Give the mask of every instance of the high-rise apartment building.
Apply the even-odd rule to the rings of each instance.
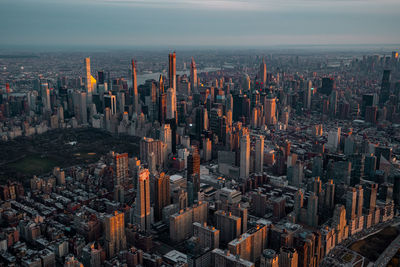
[[[146,163],[150,164],[151,160],[151,155],[154,153],[156,167],[160,167],[164,166],[164,162],[166,161],[167,149],[167,144],[164,142],[160,140],[155,140],[151,138],[147,138],[145,137],[141,139],[140,144],[140,157],[142,160],[142,162],[146,162]]]
[[[263,172],[264,158],[264,136],[260,135],[259,134],[256,138],[255,145],[255,163],[254,172],[258,173],[262,173]]]
[[[107,257],[110,258],[114,257],[120,250],[126,249],[125,223],[124,220],[124,213],[115,211],[114,214],[109,214],[105,216],[104,221],[105,243],[106,247]]]
[[[151,219],[150,200],[150,186],[149,169],[141,169],[138,174],[138,180],[137,193],[135,207],[135,222],[139,225],[142,230],[146,231],[150,230]]]
[[[157,221],[162,219],[162,209],[166,206],[170,204],[170,177],[163,172],[156,176],[155,179],[155,208],[154,206],[155,212],[155,220]]]
[[[176,119],[176,89],[171,87],[169,89],[168,87],[166,98],[166,118],[167,120]]]
[[[191,64],[191,73],[190,75],[191,89],[193,92],[197,92],[198,83],[197,76],[197,69],[196,64],[193,58],[192,57]]]
[[[250,168],[250,137],[247,133],[240,138],[240,177],[242,180],[246,180],[249,176]]]
[[[170,216],[170,239],[174,242],[179,243],[193,235],[193,223],[198,222],[202,224],[207,221],[208,209],[208,203],[200,201],[191,207],[184,210],[181,210],[177,213]]]
[[[257,262],[262,254],[267,245],[268,239],[267,241],[268,235],[268,227],[265,225],[259,225],[250,229],[245,233],[238,238],[235,239],[228,243],[228,248],[232,254],[241,256],[240,258],[253,262]]]
[[[165,123],[166,119],[167,111],[167,94],[163,92],[163,93],[160,94],[159,100],[158,115],[158,119],[160,123],[161,124]]]
[[[279,260],[279,267],[297,267],[298,265],[298,254],[296,250],[297,249],[286,247],[281,247],[280,251]]]
[[[334,185],[332,178],[331,180],[327,180],[329,181],[325,184],[325,190],[324,203],[324,207],[329,209],[331,210],[333,209],[335,204],[334,200],[335,196],[335,183]]]
[[[279,257],[277,253],[272,249],[265,249],[261,257],[260,263],[260,267],[279,267]]]
[[[266,98],[265,96],[264,104],[264,108],[265,112],[264,117],[265,115],[265,123],[268,125],[275,125],[277,120],[276,119],[276,98],[271,95],[273,94],[269,94]]]
[[[267,78],[267,70],[265,60],[263,56],[262,63],[260,64],[259,77],[260,81],[262,84],[262,88],[266,88]]]
[[[169,84],[169,88],[173,88],[175,91],[176,93],[176,53],[174,52],[171,54],[169,54],[169,68],[168,72]]]
[[[312,81],[310,80],[305,83],[304,94],[304,101],[303,99],[304,104],[304,108],[308,110],[310,110],[311,106],[312,93],[313,89]]]
[[[364,205],[367,212],[372,212],[375,210],[376,204],[377,195],[378,189],[378,185],[375,183],[365,183],[364,186]]]
[[[85,92],[81,92],[77,91],[73,93],[74,111],[75,116],[78,121],[82,124],[86,124],[87,122],[87,93]]]
[[[212,266],[231,267],[255,267],[255,263],[242,259],[241,258],[231,254],[229,251],[224,251],[220,249],[217,248],[212,251]]]
[[[132,85],[131,97],[132,97],[133,104],[133,108],[134,112],[139,113],[139,100],[137,84],[137,76],[136,67],[134,59],[132,59],[131,64]]]
[[[207,226],[207,223],[205,222],[202,224],[198,222],[194,222],[193,225],[193,236],[197,237],[199,239],[199,243],[200,247],[204,249],[207,248],[212,249],[219,248],[219,246],[220,230],[216,229],[216,228],[211,226]]]
[[[85,86],[86,92],[88,96],[88,103],[91,103],[93,91],[92,80],[91,70],[90,59],[91,58],[87,57],[84,62],[85,64],[85,70],[84,74],[85,80]]]
[[[383,106],[389,98],[390,94],[390,89],[391,71],[389,70],[384,70],[382,79],[380,95],[379,96],[379,102],[380,106]]]
[[[346,217],[348,220],[352,220],[356,217],[357,201],[357,190],[353,187],[351,187],[347,190],[346,195]]]
[[[115,166],[115,184],[118,185],[123,185],[128,180],[129,176],[129,165],[128,167],[129,162],[128,153],[119,154],[117,153],[114,158]]]
[[[167,146],[167,154],[170,154],[172,151],[172,135],[171,128],[169,124],[163,124],[160,130],[160,137],[161,141],[163,141]]]
[[[203,158],[206,163],[212,159],[212,143],[210,139],[211,138],[204,138],[203,141]]]
[[[187,178],[188,182],[191,182],[193,186],[193,194],[196,195],[200,190],[200,156],[197,152],[193,151],[187,158]]]
[[[216,227],[221,231],[220,238],[221,242],[227,243],[236,238],[241,234],[241,218],[233,215],[232,214],[231,212],[228,213],[222,210],[219,210],[213,214],[216,218]]]
[[[336,241],[335,245],[340,243],[344,240],[347,239],[349,233],[349,229],[347,225],[346,214],[346,208],[342,205],[338,204],[335,206],[334,213],[332,218],[333,224],[332,222],[332,227],[335,228],[336,234]]]
[[[117,105],[116,96],[111,94],[108,94],[104,95],[104,106],[105,108],[109,108],[112,115],[115,115],[117,112]]]
[[[318,225],[318,196],[314,193],[313,193],[309,196],[308,200],[307,211],[307,224],[313,227],[317,227]]]

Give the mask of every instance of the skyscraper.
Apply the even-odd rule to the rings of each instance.
[[[169,70],[168,74],[169,82],[169,87],[174,89],[176,92],[176,53],[174,52],[171,54],[169,54]]]
[[[304,108],[308,110],[311,108],[311,103],[312,89],[313,91],[312,85],[312,81],[310,80],[305,83],[304,98]]]
[[[129,161],[128,157],[128,153],[124,153],[122,154],[116,154],[114,159],[115,161],[115,173],[116,177],[115,184],[118,185],[124,184],[124,182],[126,182],[129,177],[129,173],[128,161]]]
[[[160,137],[161,141],[163,141],[167,146],[167,154],[170,154],[172,151],[172,134],[171,129],[169,124],[163,124],[160,130]]]
[[[187,180],[193,184],[193,190],[194,198],[200,190],[200,156],[197,152],[193,152],[188,156],[187,161]]]
[[[105,233],[105,240],[107,255],[108,258],[112,258],[121,250],[126,249],[126,242],[124,217],[124,213],[115,211],[114,214],[110,214],[106,215],[104,223],[105,227],[104,231]]]
[[[379,97],[379,102],[380,106],[383,106],[389,98],[390,94],[390,85],[391,71],[389,70],[384,70],[382,80],[381,89]]]
[[[263,172],[264,154],[264,136],[260,135],[259,134],[256,138],[255,147],[255,166],[254,171],[257,172]]]
[[[317,215],[318,209],[318,196],[314,193],[313,193],[309,196],[308,200],[307,211],[307,224],[313,227],[317,227],[318,225],[318,213]]]
[[[166,121],[167,107],[167,95],[166,93],[162,93],[159,98],[159,110],[158,119],[160,123],[161,124],[162,124]]]
[[[347,190],[346,195],[346,217],[348,220],[352,220],[356,217],[357,201],[357,190],[353,187],[351,187]]]
[[[295,193],[294,198],[294,210],[293,208],[296,218],[296,222],[300,221],[301,217],[301,210],[303,207],[303,200],[304,196],[303,191],[300,190],[302,189],[298,189]]]
[[[357,185],[356,187],[357,193],[357,204],[356,211],[357,217],[361,217],[362,215],[362,211],[364,198],[363,193],[363,187],[361,185]]]
[[[76,118],[80,123],[85,124],[87,123],[87,94],[86,92],[82,92],[76,91],[73,93],[74,113],[74,114]]]
[[[271,95],[273,94],[269,94],[266,98],[265,96],[264,104],[265,114],[265,123],[268,125],[272,125],[276,124],[276,98]]]
[[[160,75],[159,80],[159,95],[163,94],[164,92],[164,84],[163,77],[164,76]]]
[[[105,75],[103,70],[99,71],[98,72],[98,84],[104,84],[105,80]]]
[[[364,186],[364,205],[366,209],[368,212],[372,212],[375,210],[376,204],[377,194],[378,188],[378,184],[374,183],[365,183]]]
[[[167,92],[166,101],[166,119],[168,120],[175,119],[176,117],[176,89],[171,87],[172,88],[168,88]]]
[[[85,59],[85,71],[84,75],[86,84],[85,83],[85,87],[88,97],[88,102],[91,103],[93,91],[92,82],[91,69],[90,62],[90,58],[88,57],[86,58]]]
[[[49,88],[47,83],[43,84],[42,83],[42,87],[44,87],[42,93],[42,99],[43,107],[44,107],[46,111],[51,111],[51,107],[50,92]]]
[[[246,180],[249,176],[250,166],[250,137],[247,133],[246,135],[241,136],[240,141],[240,177],[242,180]]]
[[[335,204],[334,200],[335,192],[335,184],[334,184],[332,179],[326,183],[325,192],[325,199],[324,204],[325,208],[332,209],[334,208],[334,204]]]
[[[336,204],[334,211],[333,218],[332,216],[333,221],[332,226],[337,229],[336,230],[337,234],[336,239],[336,244],[340,243],[349,236],[348,235],[349,230],[347,225],[346,216],[346,210],[344,206],[339,204]]]
[[[267,77],[267,70],[265,60],[263,56],[262,62],[260,66],[259,74],[259,78],[262,84],[262,88],[265,88],[266,87]]]
[[[192,57],[191,66],[191,72],[190,76],[191,88],[192,92],[197,92],[197,86],[198,82],[197,77],[197,69],[196,64],[193,58]]]
[[[150,203],[150,188],[149,169],[141,169],[138,174],[138,181],[136,201],[135,212],[135,220],[142,230],[146,231],[150,231],[151,216]]]
[[[170,177],[163,172],[162,171],[155,179],[155,220],[158,220],[157,221],[162,219],[162,209],[166,206],[170,204]]]
[[[139,101],[137,85],[137,80],[136,67],[134,59],[133,58],[131,63],[132,81],[132,90],[131,94],[133,103],[133,108],[134,112],[139,113],[139,109],[138,104],[139,106]]]

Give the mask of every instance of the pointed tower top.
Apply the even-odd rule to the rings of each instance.
[[[196,67],[196,64],[193,57],[191,59],[191,66],[192,68]]]

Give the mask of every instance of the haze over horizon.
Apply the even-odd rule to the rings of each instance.
[[[219,0],[215,1],[173,0],[73,0],[69,1],[53,0],[39,0],[35,1],[23,0],[3,0],[0,5],[0,23],[8,26],[0,28],[1,39],[0,46],[138,46],[151,47],[164,46],[169,49],[175,46],[238,46],[243,47],[289,45],[344,45],[367,44],[379,45],[388,44],[400,44],[400,19],[398,15],[400,8],[400,1],[392,0],[373,1],[369,0],[328,0],[324,1],[312,0],[291,0],[287,1],[271,0]]]

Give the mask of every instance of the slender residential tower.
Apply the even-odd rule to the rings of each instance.
[[[246,135],[241,136],[240,141],[240,177],[242,180],[246,180],[249,176],[250,168],[250,137],[247,133]]]
[[[260,66],[260,70],[259,77],[260,75],[260,80],[262,83],[262,87],[264,88],[266,87],[267,75],[267,70],[265,61],[264,56],[262,62]]]
[[[176,92],[176,53],[174,52],[171,54],[169,54],[169,74],[168,72],[169,78],[169,87],[174,89]]]
[[[271,93],[265,98],[264,103],[265,122],[268,125],[275,125],[276,123],[276,99]]]
[[[167,110],[166,119],[169,120],[176,118],[176,90],[173,88],[169,88],[167,91]]]
[[[254,171],[260,173],[264,172],[263,171],[264,155],[264,136],[260,135],[256,137],[255,148],[255,164]]]
[[[390,91],[390,90],[391,70],[384,70],[383,76],[382,78],[381,89],[379,97],[380,106],[383,106],[388,99],[389,101]]]
[[[164,92],[164,84],[163,77],[164,76],[160,75],[159,80],[159,95],[162,95]]]
[[[89,103],[91,102],[92,98],[93,91],[92,82],[91,70],[90,61],[90,57],[86,57],[88,58],[85,58],[85,71],[84,75],[86,80],[86,84],[85,87],[87,94]]]
[[[192,56],[191,67],[191,79],[190,77],[191,84],[191,88],[192,92],[197,92],[197,83],[198,85],[197,76],[197,69],[196,64]]]
[[[163,172],[162,171],[155,179],[155,210],[155,220],[159,221],[160,220],[162,219],[162,209],[166,206],[170,204],[170,177]]]
[[[150,186],[149,169],[142,169],[138,174],[138,181],[136,201],[135,212],[135,218],[136,222],[142,230],[146,231],[150,230],[151,219],[150,198]]]
[[[133,106],[134,112],[138,113],[139,111],[138,104],[139,106],[139,101],[137,85],[137,79],[136,68],[135,63],[133,58],[132,60],[131,66],[132,78],[132,96]]]

